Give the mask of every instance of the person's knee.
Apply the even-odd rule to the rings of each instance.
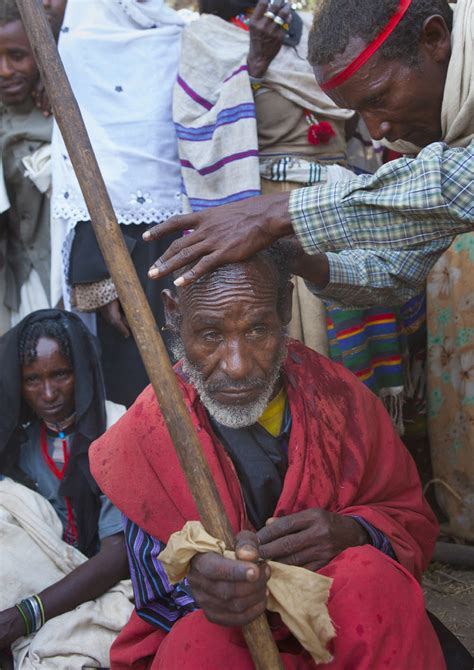
[[[359,603],[359,607],[370,612],[381,599],[391,602],[395,612],[398,603],[410,601],[414,608],[424,612],[424,604],[422,590],[415,578],[401,565],[370,545],[351,548],[342,553],[320,572],[334,579],[330,600],[342,592],[351,592]]]
[[[196,659],[200,659],[200,663],[202,668],[225,667],[236,667],[243,670],[250,670],[253,666],[240,629],[228,628],[211,623],[206,618],[202,610],[197,610],[180,619],[172,628],[161,645],[158,653],[152,666],[152,670],[181,670],[188,667],[196,667]],[[230,659],[231,665],[227,664]]]
[[[342,553],[320,572],[333,579],[328,604],[328,609],[337,631],[336,637],[332,642],[333,655],[337,661],[333,667],[347,667],[343,664],[350,659],[350,667],[369,669],[383,667],[400,668],[432,668],[437,670],[444,667],[442,652],[426,613],[422,590],[415,578],[401,565],[373,547],[367,546],[352,548]]]

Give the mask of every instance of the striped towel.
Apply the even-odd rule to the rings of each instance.
[[[215,16],[203,15],[184,30],[178,79],[174,92],[173,113],[176,128],[184,185],[191,209],[195,211],[255,196],[260,194],[259,151],[255,105],[246,64],[249,45],[249,33]],[[316,85],[313,72],[306,59],[306,32],[296,53],[294,48],[283,47],[265,74],[264,85],[301,107],[326,118],[341,119],[351,118],[352,112],[339,109]],[[303,17],[307,33],[310,17]]]
[[[219,30],[212,29],[212,46],[209,39],[211,35],[205,24],[216,17],[205,16],[188,27],[184,32],[178,80],[175,89],[173,105],[173,114],[178,139],[179,153],[186,193],[192,210],[196,211],[258,195],[260,190],[257,131],[255,105],[246,66],[246,52],[239,48],[241,56],[236,58],[235,50],[229,47],[228,24],[218,19],[214,21]],[[231,26],[237,45],[248,37],[244,32]]]

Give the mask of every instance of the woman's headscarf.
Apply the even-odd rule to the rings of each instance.
[[[0,473],[27,485],[31,483],[18,466],[21,447],[26,437],[22,425],[32,417],[31,412],[22,399],[21,383],[20,342],[25,329],[34,323],[46,320],[57,320],[67,334],[70,344],[75,381],[75,432],[68,465],[59,489],[60,495],[69,498],[74,509],[81,551],[87,555],[93,555],[97,544],[97,527],[100,509],[100,492],[90,472],[88,458],[89,445],[104,432],[106,427],[105,391],[100,362],[95,340],[78,317],[71,313],[59,310],[40,310],[29,315],[0,339]]]

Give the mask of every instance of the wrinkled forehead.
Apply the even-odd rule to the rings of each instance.
[[[221,315],[224,320],[229,311],[240,310],[244,315],[255,310],[276,310],[278,302],[278,279],[275,266],[263,260],[259,260],[225,266],[178,291],[181,316],[185,319],[193,320],[200,315],[211,312],[216,316]]]

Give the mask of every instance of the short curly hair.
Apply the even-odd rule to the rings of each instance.
[[[333,61],[337,55],[345,51],[351,38],[360,37],[366,44],[375,39],[399,7],[399,0],[327,0],[319,0],[314,17],[312,29],[310,34],[308,60],[312,66],[325,65]],[[392,34],[381,47],[380,52],[383,58],[390,60],[400,60],[410,63],[416,63],[420,37],[425,20],[431,16],[438,15],[444,19],[449,29],[452,30],[452,11],[447,0],[413,0],[407,12]]]
[[[15,0],[0,0],[0,25],[5,25],[5,24],[17,21],[21,21],[22,19]]]

